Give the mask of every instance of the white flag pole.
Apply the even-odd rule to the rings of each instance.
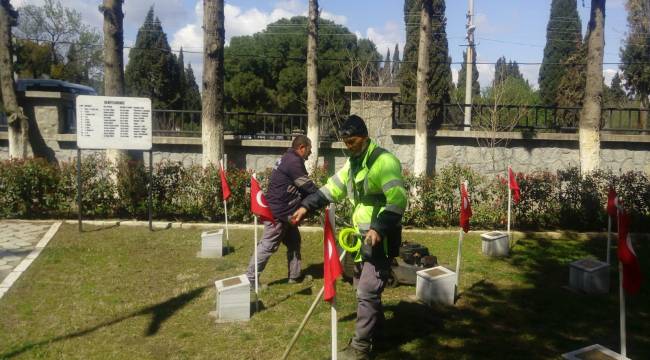
[[[464,233],[462,227],[462,223],[461,226],[459,233],[459,237],[457,254],[456,273],[456,293],[458,293],[460,273],[460,266],[462,254],[462,242],[464,237]],[[463,182],[461,182],[461,207],[464,206],[462,192],[462,186]],[[466,190],[468,187],[468,182],[466,181],[464,182]],[[461,210],[462,212],[462,207]]]
[[[511,238],[510,230],[511,216],[511,211],[512,195],[512,191],[510,187],[510,166],[508,166],[508,170],[507,174],[508,184],[507,182],[508,188],[508,203],[507,224],[507,230],[508,240],[510,244]]]
[[[337,360],[337,317],[336,300],[336,296],[334,296],[331,303],[331,360]]]
[[[287,358],[290,352],[309,319],[310,318],[324,293],[325,289],[323,285],[318,293],[315,298],[302,321],[299,327],[287,346],[284,353],[282,357],[283,360]],[[339,261],[342,261],[345,256],[346,252],[344,249],[339,257]]]
[[[255,282],[256,304],[256,312],[259,312],[259,289],[258,260],[257,252],[258,234],[257,224],[258,225],[257,217],[254,213],[254,250],[255,272]],[[252,176],[257,181],[255,173],[254,172]]]
[[[229,229],[228,222],[227,203],[225,199],[224,198],[224,202],[225,222],[226,232],[227,248],[229,244]],[[224,174],[227,170],[227,154],[223,154],[223,164]]]
[[[460,270],[460,265],[462,253],[461,251],[462,247],[462,242],[464,237],[464,233],[461,227],[459,234],[458,249],[457,253],[456,274],[456,288],[458,289],[459,284]]]
[[[620,353],[623,359],[626,359],[626,322],[625,297],[623,287],[623,271],[622,264],[619,260],[619,291],[620,313],[619,315],[620,319]]]
[[[611,231],[612,221],[611,216],[608,215],[608,229],[607,242],[607,246],[606,261],[609,266],[610,263],[611,243]]]
[[[225,248],[229,251],[229,234],[228,219],[227,202],[225,198],[223,200],[224,212],[225,220],[226,240],[226,244]],[[228,155],[224,154],[224,157],[221,162],[221,165],[224,172],[224,176],[227,169],[226,166],[227,160],[227,156]],[[222,195],[223,193],[223,188],[222,190]]]

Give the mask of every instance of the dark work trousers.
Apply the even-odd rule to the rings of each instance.
[[[355,268],[354,283],[357,293],[357,313],[355,333],[351,343],[352,347],[365,352],[370,352],[373,339],[384,324],[384,315],[381,297],[389,274],[390,264],[387,258],[381,260],[365,261],[356,264]]]
[[[287,223],[279,221],[275,223],[264,221],[264,228],[262,237],[257,246],[257,254],[258,272],[262,273],[272,254],[277,251],[281,243],[285,244],[287,248],[288,276],[289,279],[298,279],[301,275],[301,255],[300,251],[301,241],[300,233],[298,228]],[[247,276],[252,285],[255,281],[255,258],[253,254],[250,259],[247,272]]]

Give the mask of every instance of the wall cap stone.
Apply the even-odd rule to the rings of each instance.
[[[553,133],[539,132],[535,133],[529,132],[497,132],[495,137],[500,139],[543,140],[570,141],[579,141],[578,133]],[[489,132],[483,131],[442,130],[438,130],[428,136],[432,138],[440,137],[459,138],[492,138],[493,136]],[[632,135],[605,133],[601,132],[601,142],[627,142],[650,143],[650,135]],[[415,137],[415,129],[392,129],[390,135],[398,137]]]

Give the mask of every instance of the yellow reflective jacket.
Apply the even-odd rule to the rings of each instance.
[[[338,203],[347,198],[353,206],[352,223],[359,233],[363,234],[372,228],[382,236],[384,249],[388,256],[388,243],[391,239],[391,229],[401,228],[400,222],[407,205],[407,193],[404,184],[400,162],[394,155],[378,146],[374,141],[370,140],[368,147],[362,158],[356,159],[348,159],[345,164],[338,172],[328,179],[327,183],[318,190],[330,202]]]

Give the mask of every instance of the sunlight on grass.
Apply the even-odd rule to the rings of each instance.
[[[303,270],[315,278],[312,284],[287,285],[284,247],[272,258],[260,281],[271,285],[261,294],[262,310],[245,323],[215,324],[207,314],[215,308],[214,280],[244,273],[252,250],[252,230],[231,230],[231,244],[236,251],[220,259],[200,259],[195,256],[200,246],[200,229],[171,229],[152,232],[139,227],[91,228],[80,234],[74,225],[64,225],[41,255],[0,302],[0,358],[175,359],[278,359],[322,284],[322,232],[303,232]],[[385,340],[377,345],[377,359],[536,359],[555,358],[561,353],[596,342],[617,349],[618,319],[617,274],[612,270],[612,292],[603,296],[587,296],[570,292],[563,288],[568,282],[568,263],[586,256],[603,257],[604,239],[571,233],[550,236],[545,233],[520,234],[510,256],[501,260],[482,256],[479,233],[471,233],[465,238],[460,281],[460,297],[456,305],[427,307],[414,300],[415,287],[403,286],[385,289],[384,300],[386,315]],[[650,358],[650,301],[646,285],[641,294],[628,301],[628,354],[635,359]],[[323,302],[317,309],[292,353],[292,359],[329,359],[329,306]],[[407,232],[404,239],[426,245],[441,264],[451,269],[455,268],[458,232]],[[355,292],[351,285],[341,282],[337,285],[339,310],[339,345],[343,347],[353,333],[356,308]],[[638,242],[637,251],[641,259],[650,259],[650,251],[646,242]],[[647,260],[643,270],[648,273]]]

